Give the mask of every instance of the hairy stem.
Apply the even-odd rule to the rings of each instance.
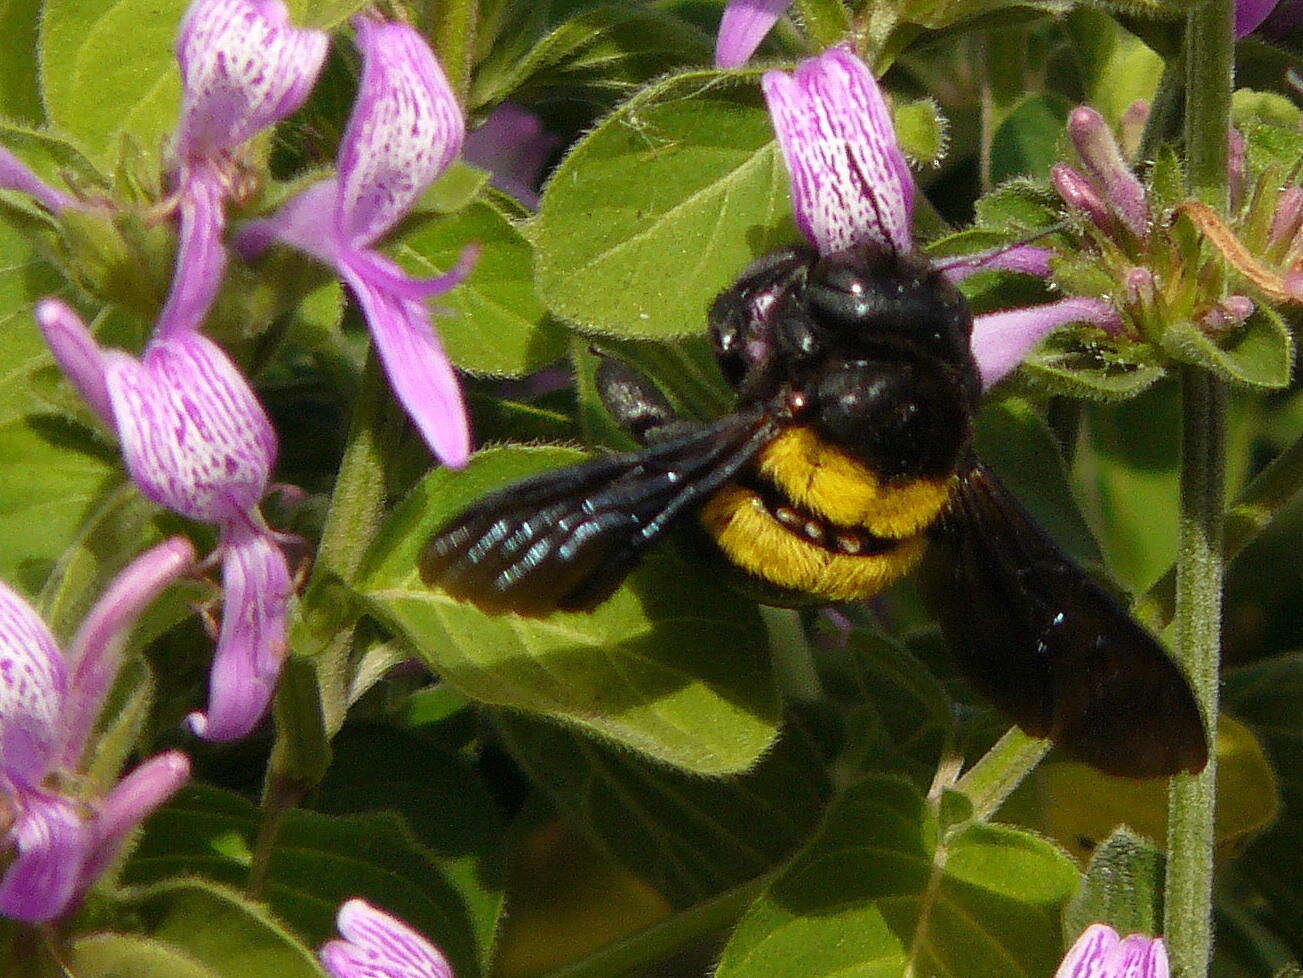
[[[1014,789],[1022,782],[1052,747],[1050,740],[1030,737],[1017,727],[1011,727],[990,750],[971,767],[957,782],[956,787],[968,797],[972,804],[974,818],[980,821],[990,818]]]
[[[1192,683],[1213,743],[1216,737],[1222,588],[1224,558],[1221,517],[1224,488],[1225,390],[1219,380],[1200,369],[1185,366],[1182,373],[1183,423],[1180,504],[1180,543],[1176,579],[1176,656]],[[1170,788],[1165,927],[1174,975],[1178,978],[1203,978],[1210,964],[1211,944],[1216,752],[1199,775],[1178,774]]]

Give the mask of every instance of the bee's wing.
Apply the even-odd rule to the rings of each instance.
[[[738,472],[775,433],[773,422],[756,413],[733,415],[660,441],[643,450],[605,456],[528,479],[488,495],[458,515],[432,538],[421,557],[422,578],[459,599],[470,601],[486,611],[541,616],[557,611],[589,610],[607,598],[639,562],[645,550],[672,526]]]
[[[1031,735],[1052,738],[1067,755],[1111,774],[1139,779],[1202,770],[1208,759],[1208,746],[1201,715],[1187,680],[1154,637],[1139,625],[1116,600],[1061,551],[990,471],[977,462],[961,471],[959,485],[949,507],[930,532],[932,541],[923,576],[925,591],[957,659],[972,682]]]

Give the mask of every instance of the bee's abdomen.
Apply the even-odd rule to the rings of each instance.
[[[758,477],[770,483],[797,508],[839,526],[863,529],[876,536],[897,539],[915,536],[937,519],[953,490],[954,476],[885,481],[863,463],[821,439],[810,428],[796,427],[785,430],[762,450],[757,461]]]

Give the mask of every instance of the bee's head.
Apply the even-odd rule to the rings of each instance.
[[[968,360],[972,318],[965,298],[948,280],[921,258],[889,254],[860,247],[818,259],[808,270],[802,294],[803,304],[818,334],[822,335],[829,352],[874,356],[886,350],[897,350],[908,358],[925,358],[947,364],[962,364]]]

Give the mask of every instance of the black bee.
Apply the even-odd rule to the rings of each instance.
[[[423,553],[424,580],[489,612],[541,616],[557,611],[588,611],[611,595],[650,547],[679,522],[695,519],[727,559],[760,582],[835,601],[868,598],[912,570],[929,547],[923,580],[945,634],[969,680],[1030,734],[1052,738],[1070,756],[1117,776],[1150,777],[1203,769],[1209,751],[1199,709],[1184,676],[1151,635],[1062,552],[973,453],[969,441],[982,385],[970,349],[971,313],[960,292],[922,258],[861,247],[823,258],[807,247],[791,247],[761,258],[713,303],[709,317],[720,366],[738,393],[736,411],[708,424],[683,420],[649,379],[610,359],[598,371],[598,386],[607,409],[644,447],[540,475],[484,497],[438,531]]]

